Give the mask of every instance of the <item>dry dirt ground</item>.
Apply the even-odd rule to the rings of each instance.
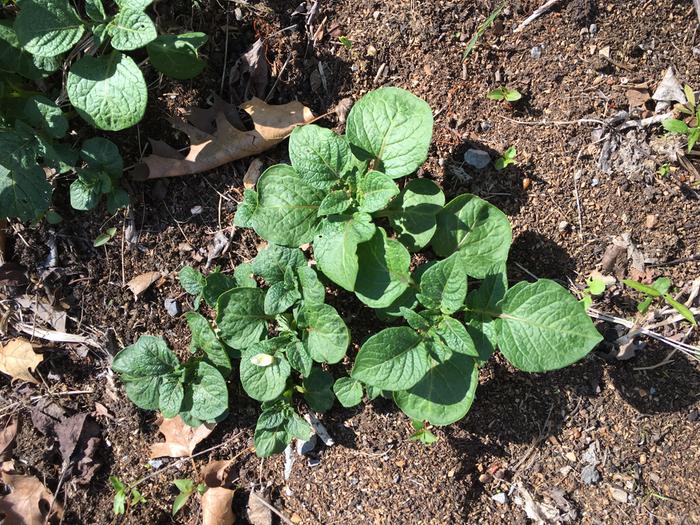
[[[215,262],[226,272],[255,255],[257,238],[231,226],[249,158],[202,175],[152,182],[130,182],[131,214],[71,214],[67,201],[68,180],[60,181],[55,198],[65,221],[55,226],[15,227],[7,248],[11,261],[25,266],[30,284],[1,288],[3,310],[19,294],[47,298],[68,310],[67,331],[88,336],[96,346],[42,343],[41,385],[17,385],[0,376],[1,414],[16,413],[22,422],[14,454],[18,464],[56,490],[62,463],[52,440],[37,431],[29,415],[37,396],[54,397],[67,411],[94,413],[103,437],[96,457],[102,465],[87,488],[64,482],[60,496],[65,503],[64,523],[198,523],[197,497],[174,518],[170,515],[176,478],[196,479],[201,466],[210,460],[234,457],[238,491],[233,506],[239,523],[246,523],[245,504],[250,488],[262,489],[275,507],[295,524],[406,524],[527,523],[527,498],[561,521],[573,523],[700,523],[700,439],[700,370],[697,363],[679,354],[659,368],[670,349],[646,339],[634,358],[622,362],[608,356],[612,345],[605,343],[579,364],[558,372],[535,376],[517,372],[497,358],[482,371],[477,400],[465,421],[434,431],[440,440],[430,447],[408,440],[411,422],[390,403],[381,399],[354,409],[335,409],[323,419],[337,444],[317,450],[317,466],[298,459],[285,483],[282,457],[260,461],[249,449],[258,408],[233,385],[231,415],[199,447],[225,446],[153,476],[139,487],[148,502],[115,519],[109,475],[130,483],[154,472],[146,460],[150,444],[159,440],[155,414],[136,410],[109,369],[111,356],[144,333],[163,335],[178,352],[187,352],[188,336],[183,317],[169,315],[163,301],[175,297],[185,312],[190,306],[175,276],[186,263],[203,269],[208,248],[221,230],[232,239],[228,251]],[[690,2],[667,0],[566,0],[517,34],[512,29],[541,4],[540,0],[513,0],[464,62],[461,58],[467,42],[493,7],[487,1],[393,0],[323,2],[314,24],[315,42],[301,17],[290,18],[298,1],[222,2],[157,3],[161,25],[210,33],[209,68],[203,76],[185,84],[170,84],[151,74],[151,108],[137,132],[113,136],[131,162],[137,162],[147,137],[181,142],[164,119],[218,94],[235,103],[245,94],[227,79],[230,67],[260,37],[264,37],[274,104],[298,99],[322,116],[342,100],[388,84],[403,87],[428,101],[435,113],[434,145],[422,175],[438,180],[449,195],[470,190],[506,210],[515,228],[510,278],[550,277],[579,290],[589,273],[598,268],[612,237],[628,232],[649,263],[642,279],[668,275],[679,289],[687,290],[700,273],[699,177],[693,168],[664,154],[659,126],[611,133],[615,150],[606,169],[600,167],[599,125],[578,119],[608,120],[623,109],[634,118],[652,115],[654,102],[630,108],[629,87],[653,90],[671,65],[681,81],[700,86],[698,19]],[[475,170],[463,162],[466,149],[479,148],[497,156],[512,144],[518,149],[517,165],[502,172]],[[334,302],[348,320],[357,344],[373,329],[374,317],[356,302]],[[632,318],[635,297],[615,286],[596,305],[601,310]],[[137,300],[123,284],[133,276],[155,269],[165,276]],[[488,91],[502,84],[520,90],[524,99],[512,106],[485,98]],[[48,273],[38,268],[49,252],[47,242],[56,242],[59,266]],[[118,233],[106,247],[92,248],[92,239],[112,225]],[[285,144],[261,156],[265,166],[285,160]],[[668,336],[684,337],[688,325],[666,327]],[[600,324],[608,342],[619,336],[613,325]],[[599,478],[593,485],[582,481],[594,468]],[[341,34],[351,39],[350,50],[337,42]],[[671,173],[660,175],[657,170],[668,161]],[[124,241],[132,227],[139,242]],[[632,272],[624,260],[614,271]],[[320,123],[338,126],[333,114]]]

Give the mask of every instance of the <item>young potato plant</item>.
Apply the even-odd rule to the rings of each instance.
[[[343,320],[332,306],[325,304],[325,289],[299,249],[271,245],[259,252],[255,259],[238,267],[233,278],[216,271],[206,277],[190,267],[183,268],[179,277],[184,288],[195,296],[195,307],[199,306],[201,298],[216,311],[215,328],[197,311],[188,312],[186,316],[192,335],[192,352],[202,350],[203,354],[190,359],[184,368],[205,367],[209,383],[213,384],[215,372],[217,388],[232,370],[230,358],[239,359],[238,375],[245,394],[262,403],[262,413],[256,426],[255,443],[257,453],[264,457],[282,451],[293,438],[308,439],[311,435],[311,427],[296,411],[292,402],[295,393],[301,394],[309,408],[318,412],[328,411],[334,403],[333,377],[318,365],[339,363],[344,357],[350,341],[350,334]],[[157,370],[158,377],[174,377],[185,392],[180,405],[170,402],[170,381],[165,379],[157,386],[161,399],[144,402],[139,394],[146,388],[130,384],[146,375],[149,381],[158,381],[153,376],[154,367],[131,363],[133,353],[143,359],[154,338],[143,335],[136,344],[123,350],[114,360],[113,368],[126,384],[127,394],[140,408],[159,409],[167,418],[180,414],[186,423],[194,426],[223,416],[229,403],[226,389],[209,390],[208,413],[202,414],[199,407],[187,402],[188,389],[192,390],[192,399],[203,398],[206,393],[196,396],[203,383],[192,384],[189,376],[178,369],[174,357],[167,357],[168,365],[165,370]],[[256,276],[265,282],[265,288],[259,288]]]
[[[70,189],[71,206],[79,210],[93,209],[104,196],[109,213],[128,204],[128,195],[119,185],[123,163],[117,147],[107,139],[95,138],[85,141],[76,153],[74,148],[76,134],[69,120],[77,115],[99,130],[118,131],[135,125],[143,117],[147,103],[147,85],[139,66],[127,53],[145,47],[151,63],[158,71],[178,79],[191,78],[205,67],[197,50],[208,40],[205,34],[160,35],[146,10],[153,0],[117,0],[114,12],[108,12],[101,0],[88,0],[74,3],[67,0],[22,0],[4,8],[11,17],[0,21],[0,218],[13,217],[26,221],[42,218],[50,207],[52,189],[44,169],[60,174],[74,172],[77,176]]]
[[[297,129],[290,135],[290,165],[274,165],[262,174],[255,190],[246,190],[235,219],[236,225],[251,227],[269,243],[253,260],[236,268],[233,278],[216,271],[206,277],[187,267],[179,275],[184,288],[195,296],[195,308],[203,300],[216,310],[215,329],[197,313],[188,313],[194,341],[202,339],[190,318],[199,317],[209,343],[216,341],[230,357],[240,357],[239,376],[245,393],[264,404],[254,433],[257,453],[264,456],[282,451],[292,438],[308,439],[312,428],[294,409],[293,395],[300,392],[311,410],[323,412],[333,407],[334,395],[346,408],[359,404],[363,398],[389,397],[414,421],[415,439],[428,444],[436,439],[424,424],[447,425],[464,417],[472,405],[478,384],[478,370],[497,348],[514,367],[527,372],[543,372],[565,367],[585,357],[601,339],[582,303],[555,281],[520,282],[509,288],[505,269],[513,235],[505,213],[473,194],[460,194],[446,204],[443,192],[429,179],[412,178],[401,187],[395,181],[413,174],[426,159],[432,132],[433,117],[426,103],[400,88],[382,88],[361,98],[349,113],[345,137],[311,124]],[[298,247],[309,242],[320,273],[376,311],[379,322],[392,323],[366,339],[357,353],[349,375],[336,379],[318,365],[339,363],[345,356],[351,337],[339,313],[324,303],[325,289]],[[429,249],[436,256],[411,269],[411,253]],[[128,387],[135,374],[119,367],[129,395],[145,390]],[[199,361],[207,364],[207,343],[196,344],[205,351]]]
[[[400,189],[395,181],[415,172],[426,158],[431,139],[433,120],[428,104],[408,92],[392,87],[376,90],[361,98],[349,113],[345,137],[311,124],[295,130],[290,137],[289,154],[292,165],[274,165],[262,174],[255,190],[247,190],[235,220],[237,225],[251,227],[269,242],[291,247],[311,242],[318,268],[327,278],[355,295],[385,320],[403,318],[405,325],[386,328],[368,339],[357,354],[350,376],[337,380],[334,392],[345,407],[361,402],[364,386],[370,398],[387,393],[410,418],[444,426],[463,417],[470,409],[478,382],[478,367],[498,348],[515,367],[528,372],[541,372],[561,368],[582,359],[601,339],[581,304],[565,289],[551,280],[518,283],[508,290],[505,269],[512,237],[508,218],[493,205],[471,194],[461,194],[446,204],[442,191],[429,179],[413,178]],[[428,247],[442,260],[424,263],[410,272],[411,253]],[[476,291],[469,288],[480,281]]]

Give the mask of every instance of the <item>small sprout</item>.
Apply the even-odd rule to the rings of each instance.
[[[110,476],[109,479],[110,483],[115,490],[115,494],[113,502],[113,513],[116,515],[122,515],[125,513],[126,501],[126,487],[118,478],[114,476]]]
[[[483,35],[494,23],[497,17],[500,15],[506,4],[506,0],[502,0],[499,4],[478,27],[475,33],[469,41],[463,54],[463,60],[466,60],[470,53],[472,52],[479,40]]]
[[[514,146],[510,146],[510,147],[506,149],[502,156],[497,159],[494,164],[497,171],[502,171],[510,165],[516,163],[517,150]]]
[[[520,100],[522,98],[522,94],[518,91],[514,89],[511,89],[505,86],[503,86],[489,92],[487,96],[490,100],[513,102]]]
[[[104,245],[112,239],[116,233],[116,227],[110,227],[102,233],[94,240],[93,245],[95,247],[99,247]]]
[[[345,36],[340,36],[339,35],[338,40],[347,50],[351,49],[353,44],[351,40]]]
[[[176,515],[186,504],[195,489],[194,482],[189,479],[177,479],[173,481],[173,483],[179,491],[179,493],[174,500],[172,510],[172,516]]]
[[[645,299],[637,305],[637,310],[643,314],[647,312],[654,299],[661,297],[666,303],[674,309],[695,327],[697,323],[691,310],[684,305],[673,298],[668,292],[671,287],[671,280],[666,277],[659,277],[650,286],[631,279],[626,279],[622,282],[627,286],[645,295]]]
[[[665,163],[659,167],[657,171],[657,174],[661,177],[665,177],[669,175],[671,171],[671,167],[669,163]]]
[[[412,425],[415,431],[409,438],[409,439],[414,441],[418,441],[426,445],[430,445],[437,441],[438,438],[431,432],[426,428],[424,422],[417,420],[412,420]]]
[[[606,290],[608,283],[602,278],[592,276],[586,279],[586,287],[583,291],[583,297],[581,301],[586,309],[590,308],[593,301],[592,297],[602,295]]]

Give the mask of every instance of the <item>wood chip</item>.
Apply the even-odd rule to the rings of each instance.
[[[137,298],[155,282],[161,277],[161,273],[157,271],[153,271],[151,272],[147,272],[139,275],[130,280],[127,285],[134,295]]]

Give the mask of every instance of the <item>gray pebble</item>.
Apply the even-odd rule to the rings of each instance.
[[[164,302],[165,309],[170,316],[175,317],[181,313],[181,309],[179,304],[177,300],[172,298],[166,298]]]
[[[483,169],[487,167],[491,162],[491,158],[488,152],[482,150],[474,149],[470,149],[465,152],[464,157],[464,161],[469,165],[477,169]]]
[[[595,485],[600,481],[601,477],[598,471],[594,466],[589,464],[584,467],[581,471],[581,480],[584,484],[589,485]]]
[[[507,502],[507,496],[503,491],[492,496],[492,499],[497,503],[502,504],[506,504]]]

